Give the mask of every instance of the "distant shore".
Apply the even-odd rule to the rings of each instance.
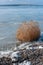
[[[0,5],[1,6],[43,6],[43,5],[33,4],[4,4]]]

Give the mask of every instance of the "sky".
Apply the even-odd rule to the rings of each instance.
[[[43,0],[0,0],[0,5],[3,4],[34,4],[43,5]]]

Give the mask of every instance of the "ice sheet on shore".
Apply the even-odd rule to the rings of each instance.
[[[18,63],[18,65],[32,65],[30,61],[26,61],[26,59],[24,62],[20,63]],[[12,64],[15,65],[16,65],[16,64]]]
[[[0,51],[0,58],[4,57],[8,57],[13,51]]]
[[[16,46],[13,50],[1,51],[0,52],[0,58],[5,57],[10,57],[12,60],[13,61],[15,62],[19,60],[17,59],[21,57],[17,55],[19,54],[17,53],[21,53],[19,51],[20,47],[19,50]],[[18,65],[31,65],[31,62],[26,60],[25,59],[22,63],[18,63]],[[24,43],[20,45],[20,46],[22,50],[22,46],[24,47],[29,44],[27,43],[24,44]],[[16,63],[13,63],[13,65],[16,65]],[[16,47],[16,51],[15,49]],[[18,47],[19,47],[19,46],[18,45]]]
[[[15,62],[18,62],[18,60],[21,60],[19,62],[21,62],[21,63],[19,63],[18,65],[31,65],[31,61],[28,61],[28,60],[24,60],[26,58],[25,56],[27,55],[25,53],[27,52],[27,54],[28,54],[29,51],[28,50],[29,50],[29,47],[32,46],[32,50],[35,43],[35,46],[37,46],[38,45],[39,46],[39,49],[42,49],[43,46],[43,43],[40,43],[40,42],[35,42],[31,44],[31,42],[24,43],[19,45],[20,46],[14,47],[14,49],[11,50],[7,50],[7,51],[0,51],[0,58],[2,58],[2,57],[8,57],[9,58],[10,57],[14,63],[12,64],[17,65]],[[24,59],[22,55],[25,54]],[[16,49],[15,49],[16,48]],[[27,51],[28,51],[28,52]],[[22,61],[22,62],[21,61]]]
[[[11,55],[12,54],[12,56],[17,54],[16,53],[20,52],[18,50],[20,50],[20,49],[29,49],[29,46],[33,45],[33,44],[37,44],[37,45],[43,44],[42,42],[41,43],[40,42],[35,42],[31,44],[31,42],[24,43],[19,45],[19,46],[15,47],[12,50],[7,50],[7,51],[0,51],[0,58],[1,56],[6,56],[10,54]],[[39,46],[39,49],[41,47],[42,48],[41,46]],[[13,54],[12,53],[13,53]]]
[[[20,51],[15,52],[11,51],[0,51],[0,58],[5,57],[11,57],[12,61],[13,61],[17,60],[13,57],[18,57],[17,53]],[[19,65],[31,65],[31,62],[26,60],[25,59],[22,63],[18,63],[18,64]],[[17,63],[13,63],[13,65],[16,65]]]

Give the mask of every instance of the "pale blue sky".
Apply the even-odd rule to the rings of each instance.
[[[0,4],[9,4],[9,3],[13,4],[11,3],[16,4],[24,4],[22,3],[27,4],[38,4],[43,5],[43,0],[0,0]]]

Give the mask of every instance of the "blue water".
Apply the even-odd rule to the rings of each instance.
[[[16,31],[20,24],[21,23],[25,21],[28,21],[33,20],[39,22],[40,28],[42,33],[43,31],[43,6],[0,6],[0,44],[4,45],[2,44],[6,43],[4,44],[10,43],[14,43],[15,41],[15,39]]]

